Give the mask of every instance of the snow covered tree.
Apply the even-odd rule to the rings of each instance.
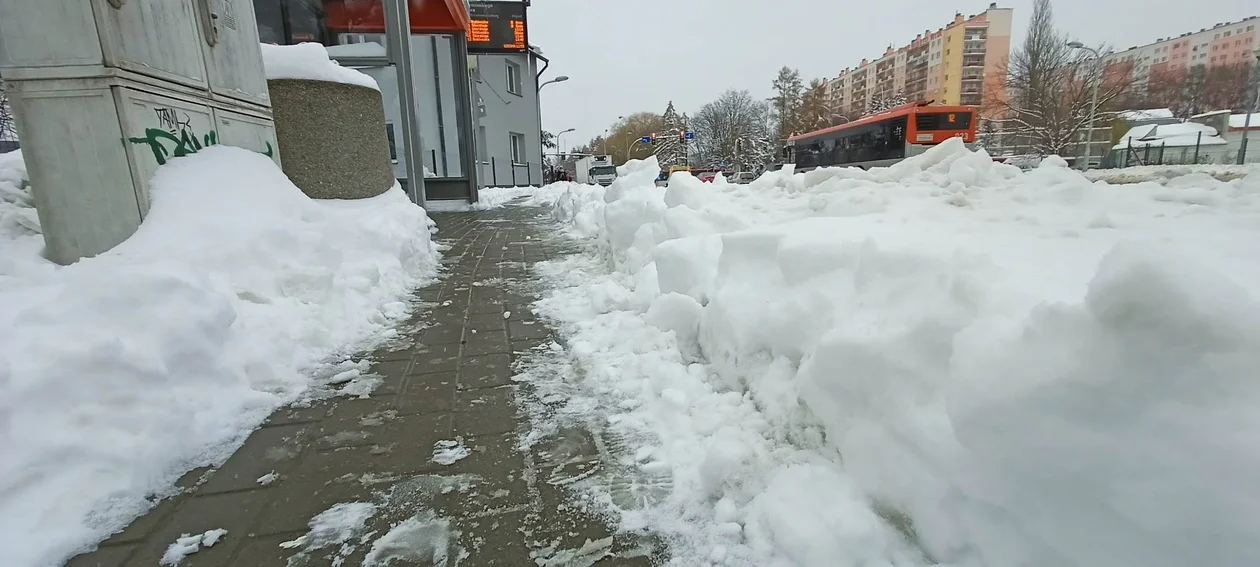
[[[1009,97],[992,97],[997,107],[993,115],[1004,116],[1004,130],[1016,145],[1028,148],[1029,152],[1036,155],[1058,155],[1075,150],[1075,145],[1088,125],[1091,113],[1091,86],[1099,80],[1097,124],[1106,124],[1115,114],[1107,110],[1111,102],[1127,92],[1133,83],[1133,75],[1129,73],[1102,74],[1098,64],[1086,50],[1078,50],[1068,46],[1068,38],[1055,27],[1050,0],[1036,0],[1023,45],[1012,52],[1001,74],[1007,79],[1002,87]]]
[[[819,79],[813,79],[803,94],[796,122],[790,134],[794,135],[817,130],[831,126],[833,121],[825,80]]]
[[[992,120],[986,119],[981,119],[976,139],[975,146],[978,148],[982,148],[992,154],[999,144],[998,134]]]
[[[768,161],[773,151],[771,110],[768,102],[754,99],[747,90],[729,89],[717,99],[702,106],[690,123],[696,134],[695,145],[697,163],[706,166],[716,166],[723,162],[739,167],[741,171],[753,171]]]
[[[655,142],[654,153],[657,157],[660,164],[663,168],[686,165],[687,161],[686,150],[680,135],[685,131],[684,119],[677,113],[671,100],[662,116],[664,128],[660,131],[656,132],[657,136]]]
[[[872,96],[868,106],[867,115],[875,114],[899,107],[907,103],[907,98],[903,92],[898,92],[891,95],[887,95],[878,93]]]
[[[796,133],[799,128],[799,113],[804,92],[804,87],[798,70],[783,66],[772,83],[772,88],[775,94],[769,100],[771,105],[772,117],[775,123],[776,151],[792,135]]]

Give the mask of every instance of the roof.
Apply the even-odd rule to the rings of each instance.
[[[1223,145],[1227,143],[1223,138],[1219,137],[1215,128],[1194,122],[1171,124],[1153,124],[1137,126],[1129,130],[1112,149],[1116,150],[1131,147],[1161,146],[1166,147],[1192,147],[1196,145],[1206,146],[1213,145]]]
[[[1234,114],[1229,117],[1229,129],[1243,129],[1246,122],[1247,115],[1245,112],[1241,114]],[[1260,129],[1260,113],[1252,113],[1251,115],[1249,129]]]
[[[1134,122],[1152,120],[1171,119],[1175,118],[1173,111],[1167,108],[1157,108],[1155,109],[1133,110],[1120,112],[1119,117],[1127,121]]]

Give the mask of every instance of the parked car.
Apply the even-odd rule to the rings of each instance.
[[[698,178],[703,182],[709,182],[709,183],[713,182],[717,175],[717,172],[707,172],[699,174]]]
[[[733,175],[730,180],[731,183],[742,184],[746,184],[750,183],[757,178],[757,174],[750,172],[740,172]]]

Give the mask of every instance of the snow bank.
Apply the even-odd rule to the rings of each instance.
[[[1252,175],[1260,176],[1260,164],[1236,165],[1214,164],[1198,164],[1196,165],[1163,165],[1141,166],[1113,169],[1096,169],[1083,173],[1087,178],[1097,181],[1104,181],[1111,184],[1125,184],[1151,181],[1163,184],[1172,179],[1193,174],[1206,174],[1220,181],[1229,181]]]
[[[339,357],[391,336],[390,323],[408,310],[402,300],[436,274],[437,257],[424,210],[411,204],[399,187],[363,201],[326,202],[307,199],[268,158],[235,147],[215,146],[161,167],[153,179],[152,209],[137,233],[112,251],[61,269],[31,257],[21,262],[43,268],[0,279],[0,505],[0,545],[9,566],[22,567],[54,565],[119,529],[151,505],[144,498],[165,492],[185,470],[222,461],[273,409],[307,392],[314,375],[332,376]]]
[[[29,272],[49,268],[38,258],[43,246],[40,224],[30,191],[21,150],[0,154],[0,286],[5,279]]]
[[[328,51],[322,44],[311,42],[305,42],[287,46],[261,44],[266,79],[300,79],[341,83],[366,87],[380,91],[379,86],[373,78],[357,70],[341,66],[335,61],[330,59]]]
[[[1091,182],[1054,159],[1026,173],[951,142],[889,168],[773,172],[748,185],[706,184],[680,173],[663,189],[651,185],[655,162],[634,162],[606,192],[572,187],[556,201],[553,214],[576,235],[593,237],[599,254],[560,261],[543,267],[560,289],[539,304],[540,312],[560,322],[593,404],[573,401],[572,406],[606,408],[611,435],[629,440],[626,461],[642,475],[667,474],[672,492],[648,505],[623,509],[623,528],[650,527],[671,536],[682,565],[722,559],[728,565],[1246,565],[1260,563],[1260,453],[1257,449],[1260,357],[1260,176],[1221,182],[1205,175],[1118,186]]]
[[[501,207],[509,202],[521,199],[517,204],[524,206],[551,206],[566,191],[572,186],[578,184],[570,182],[558,182],[542,187],[487,187],[478,191],[478,201],[470,207],[474,210],[491,210]]]

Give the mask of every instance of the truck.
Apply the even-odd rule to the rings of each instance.
[[[611,185],[617,176],[616,168],[613,164],[611,155],[593,155],[580,158],[575,165],[575,181],[584,184],[597,184],[603,186]]]

